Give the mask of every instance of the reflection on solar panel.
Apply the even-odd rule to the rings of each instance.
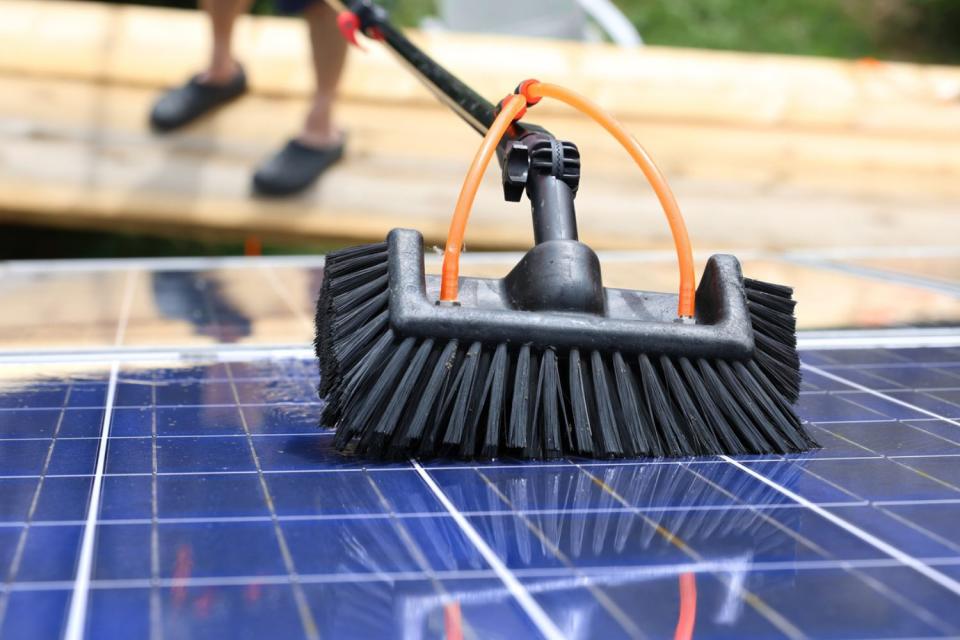
[[[510,461],[371,464],[333,452],[328,434],[317,430],[316,367],[308,349],[310,301],[322,271],[283,261],[195,268],[126,263],[58,272],[41,265],[8,270],[0,280],[0,302],[33,312],[30,325],[6,315],[0,334],[0,638],[448,637],[459,624],[468,638],[567,637],[670,637],[684,618],[700,637],[941,637],[960,632],[960,330],[806,335],[801,342],[805,379],[800,408],[824,450],[802,456],[515,464]],[[79,290],[89,292],[91,304],[64,311],[56,299]],[[868,274],[847,273],[854,281],[892,287],[872,263]],[[941,289],[946,323],[955,299]],[[960,281],[938,266],[936,283]],[[903,279],[896,286],[932,293]]]

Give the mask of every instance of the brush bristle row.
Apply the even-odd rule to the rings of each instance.
[[[801,386],[791,288],[744,278],[744,289],[755,335],[755,357],[745,362],[591,351],[543,349],[527,346],[396,336],[390,327],[386,244],[379,243],[329,254],[317,309],[315,346],[321,373],[320,394],[326,401],[322,424],[336,427],[335,446],[369,456],[388,458],[450,456],[468,458],[516,457],[550,459],[568,455],[601,458],[790,453],[816,446],[792,410]]]

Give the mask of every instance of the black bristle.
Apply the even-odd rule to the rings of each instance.
[[[563,439],[561,434],[567,431],[567,422],[562,395],[560,375],[556,354],[553,349],[546,349],[541,362],[541,367],[543,383],[542,402],[543,420],[543,450],[545,459],[553,459],[561,456],[563,452]]]
[[[651,425],[647,420],[647,413],[641,406],[641,402],[638,396],[636,380],[620,352],[613,352],[613,369],[621,410],[621,439],[626,450],[632,455],[661,455],[661,448]]]
[[[372,435],[368,443],[368,450],[377,455],[382,455],[393,436],[406,406],[413,396],[413,391],[431,354],[433,346],[433,340],[429,339],[421,342],[402,377],[393,392],[386,407],[381,413],[377,421],[371,430]]]
[[[592,456],[594,452],[592,429],[587,401],[587,385],[583,370],[583,366],[578,349],[572,349],[569,356],[569,393],[572,411],[573,427],[573,450],[577,455]]]
[[[680,417],[680,423],[686,425],[687,441],[692,447],[690,453],[695,454],[723,450],[721,445],[699,408],[695,403],[673,363],[672,359],[666,356],[661,356],[660,363],[667,385]]]
[[[476,457],[479,440],[482,436],[480,432],[480,421],[486,410],[487,398],[489,391],[489,373],[492,357],[491,351],[480,348],[480,358],[469,402],[466,430],[459,447],[459,456],[468,459]]]
[[[735,431],[739,440],[745,444],[747,453],[757,454],[771,451],[772,447],[763,437],[757,427],[743,410],[736,396],[729,391],[711,363],[704,359],[699,359],[698,365],[702,378],[706,385],[710,395],[716,400],[719,407]]]
[[[544,377],[545,373],[542,364],[543,357],[540,362],[536,362],[531,369],[531,373],[536,372],[535,382],[533,384],[534,392],[531,407],[531,412],[527,425],[526,448],[522,453],[522,457],[530,459],[542,458],[543,445],[541,435],[543,428],[541,421],[543,417],[543,409],[541,405],[544,395]]]
[[[462,349],[456,348],[449,362],[447,375],[442,379],[432,415],[423,434],[418,455],[423,456],[429,456],[439,454],[448,455],[450,451],[441,451],[441,447],[444,433],[449,425],[457,390],[462,382],[465,372],[464,364],[465,360],[465,354]]]
[[[528,440],[527,425],[529,419],[531,395],[534,391],[531,387],[531,350],[529,345],[523,345],[519,350],[514,375],[514,382],[511,397],[511,407],[507,430],[506,445],[508,449],[520,451],[526,448]]]
[[[607,374],[602,355],[595,350],[591,355],[591,368],[594,405],[596,412],[598,429],[595,433],[600,453],[605,457],[622,457],[625,452],[619,436],[618,422],[616,412],[613,406],[614,398]]]
[[[656,425],[657,431],[663,439],[665,447],[665,456],[677,456],[690,455],[691,448],[679,428],[674,410],[668,398],[662,382],[649,357],[645,354],[640,354],[639,359],[642,386],[651,422]]]
[[[508,360],[507,346],[501,343],[497,345],[492,359],[489,373],[490,381],[490,389],[488,397],[487,417],[483,445],[479,456],[486,458],[493,458],[498,453],[500,447],[503,421]]]
[[[687,358],[679,358],[680,368],[693,396],[701,410],[704,418],[710,426],[715,436],[719,441],[722,450],[735,454],[746,453],[746,449],[739,439],[735,430],[730,426],[716,400],[706,387],[702,376]]]
[[[391,444],[391,448],[399,455],[403,452],[415,449],[420,442],[427,427],[434,410],[434,405],[445,381],[449,377],[456,355],[458,345],[457,341],[449,341],[443,344],[442,350],[433,361],[432,366],[427,368],[429,375],[422,386],[418,390],[402,420],[404,428],[398,432],[397,437]]]
[[[480,367],[482,345],[478,342],[473,342],[465,354],[455,393],[451,412],[442,441],[444,448],[449,452],[460,450],[466,434],[471,401],[475,395],[475,382],[479,376],[478,371]]]
[[[321,369],[320,395],[326,399],[322,421],[336,428],[335,446],[365,455],[387,458],[449,456],[492,458],[503,455],[548,459],[568,455],[603,457],[786,453],[817,446],[792,410],[800,389],[799,359],[796,348],[794,306],[791,288],[744,278],[744,293],[752,324],[755,348],[752,359],[738,361],[615,352],[573,349],[563,351],[526,344],[461,342],[395,335],[391,327],[387,244],[381,243],[334,252],[328,255],[316,315],[316,350]]]

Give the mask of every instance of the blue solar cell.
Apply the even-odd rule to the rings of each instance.
[[[945,447],[942,451],[953,452],[953,445],[960,445],[960,433],[956,424],[947,421],[934,419],[903,421],[903,424],[908,425],[914,429],[924,431],[942,439]]]
[[[93,480],[92,475],[82,477],[49,477],[45,478],[41,487],[33,516],[33,521],[61,521],[66,520],[83,521],[86,516],[86,506]]]
[[[804,457],[808,458],[862,457],[875,457],[879,455],[857,442],[852,441],[834,433],[833,427],[847,423],[835,423],[824,425],[810,424],[808,428],[810,433],[823,448],[810,452]],[[852,424],[865,424],[863,423],[848,423]]]
[[[51,443],[49,440],[9,440],[0,442],[0,464],[2,464],[2,472],[4,476],[40,475]]]
[[[672,638],[679,621],[680,603],[679,575],[621,571],[591,573],[588,578],[576,581],[569,578],[527,578],[523,583],[568,637],[575,637],[579,622],[571,617],[570,611],[582,612],[588,617],[591,631],[598,637],[627,637],[617,618],[628,618],[637,637]],[[684,578],[693,580],[696,590],[696,604],[695,637],[745,638],[782,637],[782,633],[755,609],[731,599],[728,585],[733,576],[724,574],[696,573]],[[584,586],[583,582],[606,595],[603,604]],[[764,580],[768,575],[755,573],[746,575],[748,580]],[[731,628],[730,619],[736,617],[736,629]]]
[[[244,381],[235,381],[235,387],[240,404],[263,404],[309,402],[317,401],[316,385],[310,380],[299,378],[286,378],[281,377],[266,380]]]
[[[950,404],[950,408],[944,408],[944,417],[954,418],[955,419],[960,418],[960,388],[953,390],[932,390],[928,392],[929,395],[947,402]]]
[[[83,525],[65,525],[61,526],[31,526],[27,534],[16,579],[21,582],[56,581],[72,581],[74,578],[83,530]]]
[[[267,522],[222,522],[163,524],[159,525],[159,542],[160,574],[167,578],[186,578],[190,577],[283,575],[287,573],[278,543],[274,523]],[[327,543],[319,539],[314,541],[315,545]],[[129,531],[129,535],[139,535]]]
[[[331,432],[315,433],[309,434],[296,434],[288,436],[254,437],[254,443],[263,471],[314,471],[321,468],[333,469],[352,468],[408,468],[410,463],[370,463],[369,461],[342,455],[333,448]]]
[[[944,540],[938,540],[936,536],[929,535],[909,522],[906,518],[899,517],[895,510],[885,506],[874,506],[869,505],[856,507],[830,506],[830,512],[859,527],[866,528],[900,550],[915,557],[935,559],[949,557],[955,554],[956,546],[952,547]]]
[[[46,473],[55,475],[78,474],[90,474],[94,472],[99,443],[98,439],[57,439]]]
[[[27,438],[47,438],[52,437],[56,430],[63,412],[61,409],[47,409],[29,410],[5,409],[0,411],[0,439]]]
[[[215,437],[162,438],[157,443],[158,472],[165,473],[236,471],[254,471],[255,466],[246,437]],[[151,445],[151,440],[135,441],[140,442],[141,446],[149,450]]]
[[[158,384],[156,388],[156,405],[167,407],[194,406],[229,403],[234,404],[233,388],[230,382],[226,380],[202,380],[198,381]]]
[[[437,516],[396,520],[381,518],[364,518],[314,521],[284,521],[281,526],[298,572],[305,574],[363,574],[385,572],[420,572],[425,570],[460,571],[484,569],[486,565],[477,551],[450,518]],[[318,554],[319,545],[324,551]]]
[[[915,529],[939,541],[944,544],[952,546],[955,555],[960,548],[960,531],[956,525],[960,520],[960,502],[950,503],[921,503],[911,504],[882,504],[882,510],[891,514],[909,524]]]
[[[117,438],[110,440],[106,454],[106,460],[105,473],[109,474],[152,473],[152,441],[148,438]]]
[[[960,442],[952,443],[943,438],[924,430],[921,423],[916,427],[899,422],[866,422],[864,423],[838,423],[825,426],[824,430],[867,448],[877,454],[881,452],[887,455],[914,455],[960,453]]]
[[[313,435],[317,434],[320,411],[320,404],[291,404],[290,405],[260,406],[242,406],[241,411],[249,429],[253,434],[266,433],[306,434]]]
[[[891,460],[883,459],[815,460],[796,461],[807,471],[840,488],[866,500],[922,500],[932,495],[942,496],[951,493],[941,484],[930,478],[917,473]]]
[[[867,394],[859,394],[843,393],[841,394],[807,394],[801,395],[798,407],[801,415],[806,419],[813,422],[833,422],[874,420],[892,417],[881,411],[855,403]],[[889,405],[889,401],[884,401],[883,406]]]
[[[154,385],[149,383],[129,382],[119,382],[116,387],[114,402],[115,406],[120,407],[148,407],[154,405]]]
[[[267,484],[278,514],[298,516],[344,514],[382,514],[386,509],[399,513],[424,513],[441,511],[442,507],[415,472],[403,470],[387,471],[328,473],[276,473],[267,475]]]
[[[0,482],[0,522],[20,522],[26,518],[39,480],[38,478],[2,478]]]
[[[87,626],[89,637],[108,640],[128,640],[132,638],[150,638],[150,589],[94,589],[90,596]]]
[[[955,457],[937,457],[904,458],[896,462],[922,474],[927,477],[934,479],[945,488],[952,498],[960,498],[960,468]]]
[[[67,400],[67,406],[78,408],[83,407],[102,407],[105,402],[107,390],[107,385],[104,381],[99,383],[76,383],[71,386],[69,397]]]
[[[960,367],[953,366],[940,368],[912,364],[895,366],[874,366],[860,371],[871,376],[872,380],[871,388],[878,389],[896,388],[919,389],[960,387]],[[842,370],[842,376],[847,377],[854,371],[848,370]]]
[[[7,576],[13,558],[23,529],[21,526],[4,526],[0,528],[0,570],[4,576]],[[0,593],[1,598],[3,593]]]
[[[367,580],[360,582],[333,582],[305,584],[302,589],[315,617],[321,637],[345,638],[444,638],[445,613],[450,604],[459,600],[464,627],[472,629],[478,638],[511,638],[538,637],[536,629],[511,598],[499,580],[452,580],[432,581],[421,579]]]
[[[881,552],[822,518],[795,508],[776,507],[761,510],[719,510],[622,512],[614,514],[538,514],[524,518],[510,514],[470,516],[471,521],[484,538],[511,569],[558,569],[566,566],[589,567],[635,567],[684,564],[702,560],[711,561],[747,556],[757,563],[801,562],[822,560],[825,556],[852,559],[874,559],[885,557]]]
[[[858,496],[844,485],[817,474],[817,465],[832,462],[828,460],[820,460],[813,456],[809,457],[804,456],[781,462],[743,461],[749,468],[815,504],[840,503],[849,503],[862,501],[862,497]],[[789,478],[789,482],[780,482],[785,478]]]
[[[98,528],[98,541],[92,565],[92,580],[109,580],[134,579],[150,578],[151,574],[151,526],[140,524],[108,524]]]
[[[150,437],[152,433],[155,408],[151,407],[115,407],[111,413],[111,437]]]
[[[885,397],[879,397],[866,393],[844,394],[844,399],[859,404],[879,413],[886,417],[899,420],[912,418],[921,419],[929,416],[920,409],[932,410],[940,409],[947,405],[942,402],[915,392],[893,391],[884,394]],[[896,399],[914,406],[905,406],[890,399]]]
[[[5,385],[0,388],[0,408],[58,408],[64,405],[69,384],[48,384],[33,383],[24,385]]]
[[[229,474],[223,475],[161,476],[157,477],[157,495],[158,515],[162,518],[197,518],[255,516],[270,516],[269,511],[261,489],[261,484],[256,474]]]
[[[103,408],[68,408],[63,411],[62,420],[60,424],[59,437],[95,437],[99,435],[103,420]]]
[[[239,409],[235,405],[227,406],[167,407],[160,407],[155,410],[157,430],[158,435],[164,436],[171,435],[181,436],[186,435],[237,435],[245,433]]]
[[[153,493],[152,476],[122,475],[108,475],[103,477],[103,484],[100,511],[100,519],[107,520],[147,519],[152,518]]]
[[[9,595],[9,601],[0,626],[0,635],[4,638],[26,638],[35,639],[60,637],[65,621],[67,609],[71,593],[67,590],[48,590],[46,591],[26,591],[14,592]]]
[[[242,585],[195,586],[164,588],[159,590],[160,632],[164,638],[194,637],[215,640],[231,640],[238,637],[259,638],[305,638],[303,623],[292,589],[288,584],[265,585],[254,582]],[[129,615],[136,615],[141,627],[149,617],[149,607],[132,610]],[[149,595],[149,590],[143,589],[139,593]],[[108,624],[108,619],[103,619],[104,624]]]

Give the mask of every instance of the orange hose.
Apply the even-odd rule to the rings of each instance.
[[[459,271],[459,260],[467,222],[479,185],[500,140],[513,122],[526,109],[526,99],[522,96],[513,94],[509,96],[504,102],[501,110],[487,132],[472,162],[460,192],[447,237],[442,268],[440,300],[449,302],[456,301],[458,297]]]
[[[547,83],[531,82],[526,87],[526,94],[532,98],[550,97],[563,102],[590,116],[617,139],[639,166],[654,190],[667,218],[673,238],[678,259],[680,276],[678,312],[679,317],[693,317],[695,305],[695,276],[692,249],[686,227],[674,195],[662,173],[647,152],[619,122],[586,97],[557,85]]]
[[[692,640],[696,619],[697,591],[695,574],[687,572],[679,575],[679,582],[680,604],[678,620],[673,640]]]
[[[668,220],[677,253],[680,279],[678,302],[678,315],[682,318],[693,318],[695,310],[695,276],[692,249],[685,224],[674,195],[662,173],[644,149],[619,122],[586,97],[557,85],[528,80],[519,86],[520,94],[511,95],[503,102],[502,109],[484,137],[482,144],[471,164],[460,193],[447,237],[442,270],[440,301],[455,302],[458,296],[459,262],[467,221],[482,177],[502,137],[514,120],[523,114],[527,105],[534,104],[544,97],[551,97],[567,104],[590,116],[617,139],[639,166],[654,190]]]

